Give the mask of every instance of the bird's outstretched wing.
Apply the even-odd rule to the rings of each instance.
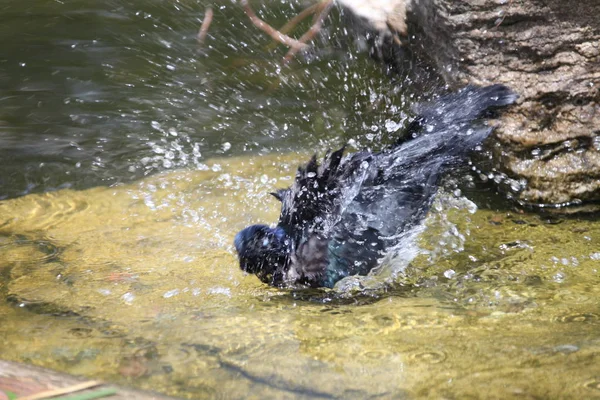
[[[294,240],[300,239],[299,235],[304,234],[307,229],[312,233],[321,233],[329,220],[335,215],[340,195],[340,187],[341,179],[344,173],[341,167],[344,147],[336,151],[326,153],[320,166],[315,154],[307,164],[298,168],[294,182],[291,187],[276,191],[273,195],[281,201],[282,205],[280,217],[278,225],[284,229]]]
[[[292,241],[291,261],[282,279],[286,282],[298,283],[315,287],[333,285],[329,282],[334,282],[355,269],[347,266],[345,259],[340,263],[340,267],[329,268],[331,255],[335,256],[330,247],[331,240],[335,240],[337,236],[334,231],[340,231],[335,227],[343,217],[345,209],[360,192],[362,183],[366,178],[373,155],[368,152],[357,152],[343,159],[344,147],[334,152],[327,152],[320,166],[315,155],[306,165],[298,168],[295,180],[291,187],[272,193],[282,204],[278,227],[283,229]],[[353,239],[357,242],[364,242],[361,232],[355,232]],[[342,254],[348,255],[347,251]]]

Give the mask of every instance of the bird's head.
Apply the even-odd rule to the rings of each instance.
[[[239,259],[241,269],[246,272],[256,274],[260,280],[271,285],[276,285],[282,278],[282,273],[288,262],[291,249],[291,241],[287,234],[280,227],[272,228],[265,225],[252,225],[239,232],[235,237],[234,242]]]

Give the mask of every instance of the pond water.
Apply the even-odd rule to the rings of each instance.
[[[185,398],[600,398],[600,222],[592,218],[540,215],[518,210],[486,186],[468,184],[479,179],[460,169],[447,178],[415,244],[421,249],[400,277],[374,276],[368,293],[271,289],[239,270],[231,240],[237,231],[250,223],[276,221],[279,205],[267,193],[290,183],[296,167],[312,153],[352,140],[357,148],[387,141],[404,121],[403,112],[412,101],[410,77],[391,79],[349,38],[335,13],[326,34],[309,57],[282,69],[279,62],[286,50],[275,48],[245,18],[236,2],[214,3],[215,19],[203,47],[195,39],[208,2],[185,1],[23,2],[8,0],[2,6],[0,73],[0,279],[0,357],[153,390]],[[273,3],[257,8],[265,18],[281,24],[303,6],[296,3]]]

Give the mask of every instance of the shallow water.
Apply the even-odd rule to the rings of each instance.
[[[516,211],[499,196],[474,188],[460,195],[454,181],[464,182],[458,170],[439,194],[416,244],[422,250],[391,282],[389,269],[365,280],[368,292],[294,291],[269,288],[239,270],[232,246],[233,235],[247,224],[277,220],[277,202],[267,193],[289,183],[297,165],[312,153],[354,138],[357,147],[386,140],[403,121],[401,113],[411,93],[392,96],[397,86],[363,52],[342,50],[343,30],[331,30],[331,39],[322,41],[310,62],[295,63],[278,74],[280,50],[269,51],[268,41],[251,28],[233,2],[215,5],[215,21],[204,48],[194,41],[206,4],[191,2],[104,2],[99,7],[85,1],[63,3],[9,1],[0,6],[5,22],[0,27],[0,37],[7,57],[0,57],[0,137],[1,145],[0,260],[0,353],[3,357],[189,398],[600,398],[600,223],[592,219],[545,216]],[[292,6],[262,8],[265,18],[283,21]]]
[[[402,285],[369,295],[342,297],[332,291],[296,292],[269,288],[238,270],[230,239],[246,223],[273,220],[277,215],[276,201],[269,199],[267,192],[286,183],[302,155],[216,159],[222,170],[164,173],[127,186],[30,195],[0,203],[2,292],[8,302],[2,304],[2,358],[19,360],[191,398],[366,398],[373,397],[494,398],[598,397],[600,301],[600,224],[593,221],[545,218],[534,215],[478,210],[466,199],[440,193],[418,245],[424,250],[407,270]]]

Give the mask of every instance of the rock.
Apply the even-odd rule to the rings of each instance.
[[[163,396],[155,393],[119,387],[111,384],[104,384],[98,381],[93,381],[81,377],[69,375],[43,368],[8,361],[0,360],[0,400],[17,398],[15,396],[40,399],[49,398],[64,394],[61,398],[83,398],[96,399],[109,397],[114,400],[124,399],[137,400],[175,400],[175,398]]]
[[[515,89],[521,97],[517,106],[504,115],[496,136],[499,146],[494,146],[494,166],[504,177],[502,187],[521,204],[555,207],[566,205],[582,205],[600,201],[600,18],[600,3],[596,0],[581,0],[575,7],[567,2],[557,0],[520,2],[501,0],[469,0],[458,2],[451,0],[414,0],[410,16],[424,31],[425,49],[435,63],[448,84],[458,87],[468,84],[486,85],[493,83],[503,83]]]

